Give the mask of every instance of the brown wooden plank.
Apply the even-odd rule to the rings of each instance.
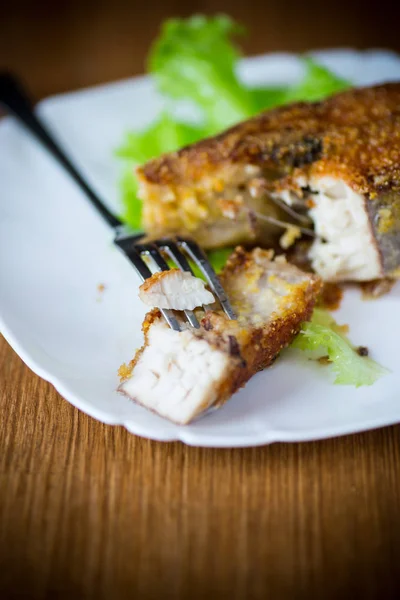
[[[27,594],[33,598],[48,597],[156,597],[167,589],[173,598],[228,596],[233,598],[298,597],[334,597],[346,590],[365,598],[390,597],[400,590],[398,571],[400,556],[400,471],[399,426],[358,435],[306,444],[277,444],[263,448],[223,450],[189,448],[179,443],[156,443],[134,437],[121,428],[105,426],[74,409],[56,393],[52,387],[31,373],[3,340],[0,347],[2,393],[0,421],[0,593]]]

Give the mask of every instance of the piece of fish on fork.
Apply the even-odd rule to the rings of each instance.
[[[145,258],[149,258],[156,272],[169,272],[171,268],[167,262],[166,257],[174,262],[176,266],[184,272],[194,276],[193,271],[188,259],[189,258],[198,268],[229,319],[235,319],[236,317],[229,300],[215,272],[203,251],[195,241],[178,237],[174,239],[166,238],[145,243],[141,241],[142,236],[120,233],[116,237],[115,242],[122,250],[132,263],[143,282],[152,279],[153,275],[150,264],[145,262]],[[165,320],[171,328],[177,331],[181,331],[181,326],[173,310],[165,308],[159,308]],[[192,309],[185,308],[184,313],[188,322],[194,328],[200,328],[197,318]]]

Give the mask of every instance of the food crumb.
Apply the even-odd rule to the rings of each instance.
[[[301,230],[296,226],[289,226],[281,237],[279,241],[280,246],[285,250],[292,246],[297,239],[301,236]]]
[[[323,285],[322,290],[318,299],[317,305],[328,310],[337,310],[340,306],[343,296],[343,290],[338,284],[334,283],[325,282]]]
[[[234,219],[238,218],[243,205],[243,200],[241,196],[237,196],[236,198],[232,199],[228,199],[222,198],[217,200],[217,203],[224,217],[234,220]]]
[[[318,357],[318,362],[322,365],[327,365],[331,363],[329,356],[323,356],[319,358]]]
[[[357,349],[357,353],[361,356],[364,357],[369,355],[369,351],[367,347],[363,346],[359,346]]]
[[[338,325],[338,329],[341,333],[343,335],[349,334],[350,328],[348,324],[344,324],[342,325]]]
[[[129,378],[131,375],[133,368],[133,361],[131,361],[128,365],[124,363],[119,367],[118,372],[118,377],[120,378],[121,382]]]
[[[395,284],[396,280],[391,278],[383,278],[383,279],[366,282],[362,282],[360,285],[362,292],[362,300],[371,300],[379,298],[389,293]]]
[[[106,285],[102,283],[99,283],[96,287],[98,295],[97,296],[96,301],[97,303],[101,303],[103,300],[103,294],[106,289]]]

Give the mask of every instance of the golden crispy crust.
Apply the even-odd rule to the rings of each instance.
[[[176,268],[174,269],[170,269],[167,271],[160,271],[155,273],[141,284],[139,288],[141,291],[146,292],[151,291],[154,286],[159,282],[166,278],[170,278],[172,273],[177,272],[181,272]]]
[[[128,364],[124,363],[119,367],[118,372],[118,376],[122,382],[130,377],[134,368],[139,360],[145,349],[148,344],[148,336],[149,330],[152,324],[158,319],[162,317],[161,312],[157,309],[153,309],[146,314],[144,320],[142,324],[142,330],[144,338],[144,343],[142,347],[137,350],[134,357]]]
[[[311,317],[316,298],[319,292],[319,284],[315,279],[303,294],[299,294],[298,298],[299,302],[293,311],[288,311],[285,315],[274,318],[269,324],[262,327],[256,327],[249,330],[249,335],[243,340],[239,329],[236,335],[230,334],[230,345],[232,358],[231,369],[221,384],[217,395],[218,399],[215,405],[220,406],[225,402],[237,391],[246,384],[254,374],[268,367],[275,361],[281,350],[288,346],[298,333],[303,322],[308,321]],[[226,320],[211,312],[202,321],[201,325],[209,330],[210,326],[217,336],[221,334]]]
[[[273,314],[270,320],[259,327],[247,328],[245,333],[237,322],[228,322],[230,327],[230,334],[235,341],[233,345],[237,350],[242,362],[223,383],[219,395],[219,404],[221,404],[240,388],[257,372],[264,369],[272,364],[282,349],[288,346],[300,330],[301,324],[310,319],[317,298],[321,289],[321,281],[317,276],[309,275],[302,281],[291,286],[290,294],[291,298],[290,303],[282,302],[277,313]],[[258,258],[270,260],[273,252],[256,249],[251,252],[246,252],[242,247],[238,247],[230,257],[220,277],[222,285],[235,305],[235,297],[245,273],[247,281],[256,267]],[[207,325],[207,330],[216,332],[220,336],[226,328],[226,318],[215,313],[209,313],[202,321],[203,326]]]
[[[201,179],[212,177],[227,165],[238,164],[249,164],[271,169],[283,169],[282,175],[299,174],[312,165],[316,173],[342,176],[356,191],[373,196],[383,190],[400,187],[400,83],[393,83],[375,87],[350,90],[318,103],[298,103],[272,110],[240,124],[217,136],[151,161],[137,170],[143,185],[167,186],[172,189],[190,185],[201,186]]]

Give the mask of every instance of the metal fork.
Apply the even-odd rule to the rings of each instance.
[[[110,212],[104,203],[90,186],[69,158],[35,114],[33,109],[33,105],[24,89],[16,78],[8,73],[1,73],[0,78],[0,104],[21,121],[36,138],[42,143],[67,171],[84,192],[92,204],[103,218],[115,231],[114,243],[118,246],[133,265],[143,281],[151,276],[152,272],[142,257],[144,255],[150,257],[157,270],[162,271],[171,269],[164,256],[170,258],[181,270],[193,273],[188,258],[196,264],[205,278],[229,319],[237,318],[216,274],[203,251],[194,240],[178,237],[173,239],[168,238],[154,241],[150,243],[142,243],[143,233],[132,232],[120,219]],[[181,327],[174,310],[161,309],[162,313],[169,326],[173,329],[179,331]],[[193,311],[184,311],[189,324],[198,329],[200,325]]]
[[[237,319],[228,298],[215,272],[203,251],[194,240],[180,237],[173,238],[166,238],[145,243],[140,242],[143,234],[138,235],[117,231],[114,243],[121,248],[125,255],[132,263],[143,281],[150,277],[152,273],[149,267],[143,259],[143,255],[150,257],[159,272],[171,269],[170,268],[162,253],[166,254],[182,271],[193,272],[188,260],[187,256],[196,264],[207,281],[212,291],[219,301],[229,319]],[[171,328],[180,331],[180,326],[173,310],[165,309],[160,309],[165,319]],[[186,309],[184,312],[190,325],[196,328],[201,327],[194,312]]]

